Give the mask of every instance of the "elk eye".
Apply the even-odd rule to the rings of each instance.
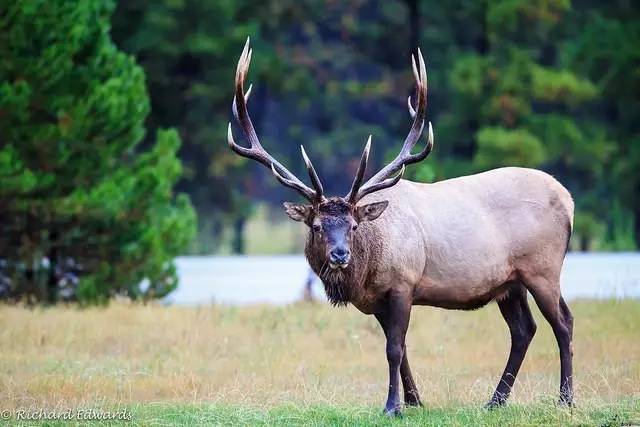
[[[322,228],[321,225],[317,224],[314,224],[313,227],[314,232],[320,232]]]
[[[357,229],[358,225],[356,224],[355,223],[352,227],[352,230],[355,231]]]

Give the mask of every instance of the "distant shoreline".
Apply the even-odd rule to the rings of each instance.
[[[242,305],[263,303],[277,305],[282,305],[301,300],[304,282],[308,273],[308,267],[303,255],[290,255],[268,256],[247,255],[249,256],[192,256],[178,257],[176,261],[180,282],[178,289],[164,300],[166,303],[180,305],[198,305],[214,303],[220,303],[228,305]],[[592,298],[598,299],[613,298],[640,298],[640,252],[605,253],[601,252],[582,253],[578,252],[569,252],[566,257],[561,278],[561,285],[565,299]],[[324,293],[321,285],[318,281],[314,286],[314,296],[324,301]]]

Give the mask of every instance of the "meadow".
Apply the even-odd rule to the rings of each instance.
[[[13,412],[22,408],[58,410],[77,408],[127,409],[132,415],[131,425],[215,424],[242,425],[614,425],[640,424],[640,300],[602,301],[581,300],[570,302],[575,318],[574,345],[576,408],[570,409],[556,407],[559,372],[558,349],[549,326],[535,309],[538,329],[516,383],[509,406],[491,412],[481,409],[497,382],[509,352],[509,334],[495,304],[474,312],[453,312],[424,307],[414,307],[407,343],[409,358],[425,409],[406,409],[402,418],[389,420],[380,414],[386,397],[387,373],[383,334],[373,317],[363,315],[352,308],[334,308],[322,303],[278,307],[266,306],[234,307],[216,306],[182,307],[114,302],[105,307],[81,308],[75,306],[44,308],[0,306],[0,409]]]

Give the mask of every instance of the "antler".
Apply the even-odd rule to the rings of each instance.
[[[414,119],[411,129],[404,142],[402,148],[396,158],[372,177],[363,185],[362,181],[366,169],[371,142],[370,136],[362,155],[358,170],[350,191],[345,197],[349,202],[354,204],[366,195],[397,184],[402,177],[406,166],[423,160],[429,155],[433,147],[433,130],[430,122],[427,145],[419,153],[411,154],[412,149],[419,139],[423,129],[426,113],[427,80],[425,62],[418,47],[418,58],[419,70],[416,66],[416,59],[412,54],[412,69],[416,81],[417,103],[417,111],[411,106],[411,97],[408,98],[408,107],[410,116]],[[393,175],[399,171],[397,175]]]
[[[243,87],[248,71],[251,59],[250,39],[248,38],[238,62],[235,77],[235,93],[232,108],[233,113],[244,134],[250,145],[249,149],[238,145],[233,138],[231,124],[229,122],[227,137],[230,148],[240,156],[256,160],[270,169],[278,181],[284,185],[297,191],[312,203],[318,203],[325,200],[323,193],[323,188],[316,172],[303,147],[301,146],[302,155],[314,189],[311,189],[267,152],[260,143],[248,113],[247,104],[251,91],[252,85],[245,94]]]

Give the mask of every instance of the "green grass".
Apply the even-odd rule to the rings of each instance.
[[[603,425],[611,426],[640,423],[637,401],[634,406],[631,402],[627,405],[611,406],[586,410],[576,409],[572,411],[551,405],[519,406],[509,406],[493,411],[470,407],[426,409],[407,408],[401,418],[390,418],[382,415],[380,408],[361,408],[319,407],[302,408],[294,406],[284,406],[267,410],[227,407],[178,408],[174,407],[147,407],[145,412],[138,413],[150,423],[168,423],[180,425],[205,424],[240,425],[339,425],[343,426],[364,425],[431,425],[435,426],[446,425],[464,426],[477,425],[497,426],[512,425]]]
[[[407,408],[401,417],[390,418],[381,414],[380,408],[321,406],[300,407],[284,405],[267,409],[234,406],[153,404],[139,405],[127,408],[133,419],[129,422],[89,422],[83,424],[96,425],[172,426],[212,425],[244,426],[388,426],[539,426],[620,426],[640,424],[640,401],[629,399],[612,405],[589,407],[563,408],[551,403],[538,403],[530,405],[511,405],[491,411],[476,407],[424,408]],[[35,423],[31,422],[17,425],[43,425],[58,426],[69,425],[65,422]]]
[[[581,300],[569,303],[575,318],[574,341],[574,382],[577,407],[572,410],[556,406],[559,378],[558,348],[550,327],[534,307],[538,329],[506,407],[488,413],[481,405],[489,398],[502,371],[509,349],[508,329],[494,304],[475,312],[462,312],[415,307],[406,344],[412,369],[425,409],[406,408],[402,419],[388,419],[381,414],[388,386],[383,334],[374,319],[351,308],[337,309],[324,304],[295,304],[284,307],[257,306],[245,307],[170,307],[114,302],[106,307],[63,307],[38,308],[0,306],[0,411],[72,409],[126,408],[132,416],[131,422],[96,422],[91,425],[393,425],[517,425],[640,425],[640,300],[600,301]],[[61,422],[33,422],[26,425],[67,425]],[[15,415],[7,423],[15,425]]]

